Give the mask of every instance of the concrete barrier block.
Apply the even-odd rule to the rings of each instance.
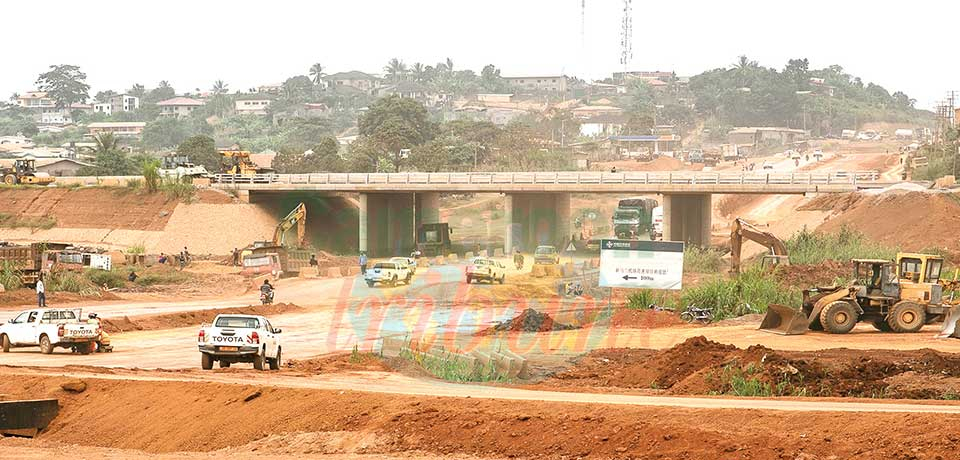
[[[565,277],[571,277],[575,275],[575,268],[573,262],[569,262],[562,265],[562,276]]]
[[[426,268],[430,267],[430,261],[426,258],[419,258],[421,259],[417,259],[417,266],[420,268]]]
[[[474,254],[471,250],[471,252],[466,252],[464,256],[464,259],[468,260],[474,258]]]
[[[496,257],[503,257],[504,255],[504,253],[503,248],[495,248],[493,251],[493,256]]]
[[[347,266],[349,267],[345,267],[345,272],[348,276],[352,276],[359,275],[360,273],[360,267],[358,266]],[[340,272],[344,272],[343,268]]]
[[[340,267],[329,267],[327,271],[327,277],[332,278],[338,278],[342,277]]]
[[[442,256],[437,256],[435,259],[434,263],[437,265],[445,265],[446,263],[446,259]]]
[[[544,265],[540,265],[536,264],[532,266],[531,272],[531,276],[538,278],[540,278],[546,276],[546,269]]]
[[[454,262],[458,261],[459,257],[458,254],[452,253],[447,256],[447,260],[450,262]]]
[[[490,257],[488,251],[489,250],[484,249],[479,252],[479,257]]]
[[[545,272],[547,276],[558,277],[562,276],[561,266],[556,264],[551,264],[549,265],[545,265]]]

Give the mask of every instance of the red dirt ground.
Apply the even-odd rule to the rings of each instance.
[[[24,376],[0,381],[0,392],[19,398],[56,397],[61,401],[61,413],[40,437],[39,441],[140,450],[151,453],[186,451],[207,452],[217,450],[275,452],[281,447],[288,458],[303,458],[324,453],[400,454],[417,451],[459,458],[470,455],[495,458],[566,459],[582,458],[619,459],[668,459],[747,458],[755,460],[852,458],[865,459],[954,459],[960,437],[945,428],[960,423],[960,416],[929,414],[851,413],[684,409],[558,403],[391,395],[372,393],[294,389],[209,383],[122,381],[86,379],[87,391],[78,394],[64,392],[59,386],[69,378]],[[354,441],[333,447],[324,442],[288,443],[310,433],[345,436]],[[31,445],[23,441],[0,440],[1,447]],[[891,431],[876,427],[898,427]]]
[[[173,328],[193,326],[211,322],[219,314],[274,315],[302,311],[303,308],[293,304],[279,303],[271,305],[256,305],[247,307],[214,309],[157,315],[102,319],[102,327],[107,333],[127,332],[131,331],[169,329]]]

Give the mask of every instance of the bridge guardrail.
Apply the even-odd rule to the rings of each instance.
[[[219,174],[213,176],[213,182],[223,184],[251,185],[257,184],[324,185],[384,185],[403,184],[426,185],[608,185],[623,184],[646,185],[810,185],[848,184],[855,185],[859,183],[877,181],[880,174],[876,171],[835,172],[829,173],[804,172],[706,172],[674,171],[670,172],[540,172],[466,173],[330,173],[241,175]]]

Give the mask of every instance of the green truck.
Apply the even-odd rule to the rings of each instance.
[[[653,226],[653,210],[659,206],[658,200],[640,197],[634,198],[626,198],[619,201],[618,206],[612,215],[614,235],[619,239],[639,239],[641,234],[650,234]]]

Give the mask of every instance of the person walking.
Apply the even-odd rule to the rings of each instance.
[[[46,308],[45,293],[45,288],[42,276],[37,279],[38,280],[36,284],[36,289],[38,304],[38,308]]]
[[[361,275],[365,275],[368,261],[367,256],[365,252],[361,252],[360,254],[359,261],[361,273]]]

